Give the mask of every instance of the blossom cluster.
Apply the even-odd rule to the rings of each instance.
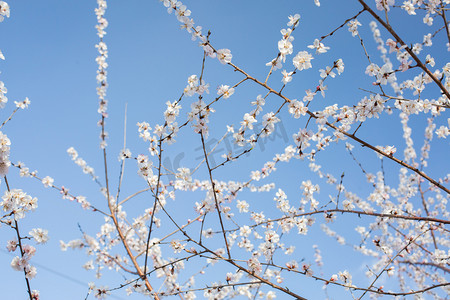
[[[246,142],[247,143],[254,143],[255,139],[254,135],[247,139],[244,136],[247,129],[252,130],[253,128],[253,124],[257,122],[256,116],[262,111],[265,104],[265,100],[262,95],[258,95],[255,101],[250,104],[257,106],[250,112],[244,114],[243,121],[241,121],[241,126],[239,130],[235,133],[233,128],[230,128],[230,131],[233,132],[233,137],[236,144],[240,146],[244,146]]]
[[[23,257],[15,256],[11,262],[11,266],[14,270],[19,271],[24,271],[26,275],[25,275],[27,279],[31,279],[35,277],[37,272],[36,271],[36,267],[30,264],[30,260],[34,255],[36,251],[36,248],[30,245],[22,246],[24,254]],[[12,240],[8,242],[8,250],[12,252],[17,248],[17,241]]]
[[[8,212],[14,215],[14,219],[17,220],[24,218],[26,212],[33,211],[37,208],[37,198],[34,198],[24,192],[20,189],[13,189],[10,191],[5,191],[5,193],[2,197],[3,201],[0,204],[4,212]]]
[[[108,52],[107,45],[103,41],[103,39],[106,34],[105,30],[108,25],[108,21],[104,16],[106,12],[107,4],[106,0],[97,0],[98,7],[94,10],[97,17],[98,24],[96,25],[97,33],[98,37],[100,38],[100,42],[95,46],[97,48],[99,55],[96,59],[98,65],[97,74],[97,81],[99,85],[97,88],[97,94],[99,98],[99,104],[98,113],[101,114],[102,118],[99,122],[99,125],[102,126],[102,131],[100,136],[101,140],[100,147],[104,149],[107,145],[106,140],[105,140],[108,135],[108,133],[104,131],[104,120],[107,116],[107,106],[108,102],[106,99],[106,94],[108,85],[107,80],[107,70],[108,65],[106,61],[108,57]]]
[[[0,108],[4,108],[8,100],[7,96],[5,94],[7,93],[7,89],[3,81],[0,81]]]
[[[73,161],[83,170],[83,173],[88,174],[95,180],[97,179],[97,177],[93,168],[89,166],[85,160],[83,158],[79,157],[78,152],[73,148],[75,147],[71,147],[67,149],[67,152]]]
[[[185,30],[191,34],[193,41],[199,38],[200,41],[199,46],[201,46],[206,55],[212,58],[216,58],[223,64],[227,64],[231,63],[232,55],[230,49],[221,49],[217,50],[212,47],[208,39],[209,35],[205,36],[202,32],[202,26],[196,26],[194,21],[191,17],[191,12],[181,1],[173,0],[160,0],[167,9],[167,12],[170,14],[174,11],[178,21],[181,23],[180,28]]]
[[[347,24],[349,28],[348,29],[352,34],[352,36],[354,36],[358,35],[358,26],[359,26],[363,25],[356,19],[354,20],[352,20]]]
[[[201,82],[197,75],[193,74],[195,75],[191,75],[188,79],[188,84],[184,90],[184,95],[191,96],[195,94],[202,96],[204,93],[209,94],[209,84],[206,83],[202,78]]]
[[[24,244],[25,239],[34,239],[37,244],[45,244],[48,240],[48,231],[40,228],[34,228],[29,233],[30,237],[24,237],[20,236],[18,226],[18,221],[24,218],[26,212],[34,211],[37,207],[37,198],[34,198],[19,189],[13,189],[9,191],[6,191],[2,198],[3,200],[0,205],[7,214],[0,218],[1,222],[10,226],[16,230],[19,240],[9,240],[7,244],[7,251],[12,252],[19,250],[20,256],[15,256],[11,262],[11,266],[14,270],[24,272],[27,280],[34,278],[37,272],[35,267],[30,264],[30,260],[34,255],[36,251],[35,247],[28,244]],[[36,297],[38,297],[39,293],[36,289],[29,292]]]
[[[282,65],[285,61],[287,56],[293,53],[293,47],[292,42],[295,38],[291,35],[295,29],[299,24],[300,16],[298,13],[293,16],[289,16],[289,21],[287,24],[288,28],[281,30],[282,39],[278,43],[278,48],[279,52],[276,58],[266,64],[267,66],[271,66],[271,71],[274,70],[281,69]],[[285,79],[286,82],[290,81],[289,79]],[[286,70],[283,74],[287,75]]]
[[[10,151],[10,147],[11,143],[9,139],[5,134],[0,131],[0,174],[1,176],[5,176],[8,172],[9,167],[11,163],[9,159]]]
[[[189,114],[189,118],[191,122],[191,125],[196,133],[202,134],[207,139],[209,135],[209,128],[208,124],[210,115],[216,111],[209,106],[200,98],[199,100],[192,103],[191,106],[191,111]]]

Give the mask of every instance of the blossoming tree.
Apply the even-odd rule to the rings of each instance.
[[[186,4],[172,0],[160,0],[158,14],[169,13],[198,47],[199,58],[196,73],[189,69],[184,86],[171,86],[179,96],[172,99],[151,99],[148,110],[160,106],[154,103],[167,102],[157,119],[137,120],[125,110],[124,134],[114,131],[111,136],[121,141],[119,160],[108,157],[118,147],[108,146],[108,99],[109,64],[108,23],[121,21],[108,17],[106,0],[97,0],[97,88],[101,159],[96,172],[73,146],[66,150],[70,157],[97,185],[100,193],[82,196],[68,188],[73,182],[57,185],[52,177],[39,175],[17,159],[11,150],[15,137],[8,134],[8,124],[20,110],[28,108],[31,100],[14,101],[15,107],[0,126],[2,191],[2,231],[14,234],[2,241],[13,257],[9,262],[12,269],[23,273],[24,286],[29,299],[49,298],[53,295],[41,295],[32,279],[40,274],[32,260],[36,250],[34,244],[46,244],[52,232],[37,225],[23,231],[22,224],[37,207],[37,199],[27,192],[28,180],[38,180],[48,189],[47,197],[61,196],[103,222],[98,227],[80,222],[80,236],[59,241],[62,249],[83,249],[88,255],[85,270],[93,270],[98,278],[116,272],[121,275],[106,285],[94,282],[87,285],[83,297],[108,298],[122,292],[157,299],[177,297],[183,299],[267,298],[298,299],[332,297],[335,293],[340,298],[403,297],[447,299],[450,292],[449,273],[450,252],[448,200],[450,194],[448,149],[450,94],[450,31],[447,16],[450,0],[407,0],[399,4],[392,0],[354,0],[336,24],[321,17],[331,4],[311,1],[318,9],[290,14],[279,38],[270,42],[272,56],[264,61],[251,62],[265,66],[264,71],[253,71],[249,61],[239,62],[240,53],[218,42],[213,26],[209,31],[196,24]],[[129,149],[126,127],[130,119],[138,125],[134,131],[141,141],[137,150]],[[6,111],[9,107],[5,84],[0,80],[0,106]],[[326,31],[302,22],[304,13],[326,25]],[[302,25],[313,32],[314,38],[306,41],[296,36]],[[10,6],[0,0],[0,21],[10,17]],[[28,178],[11,180],[12,172]],[[338,40],[343,36],[351,38],[351,45]],[[400,129],[402,139],[392,133]],[[40,245],[38,251],[51,251]],[[166,70],[153,70],[161,75]],[[405,29],[405,21],[412,25]]]

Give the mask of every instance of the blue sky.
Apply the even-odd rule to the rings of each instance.
[[[1,111],[3,121],[13,109],[13,102],[28,98],[32,101],[29,109],[19,112],[3,131],[11,140],[11,160],[23,162],[42,177],[49,175],[55,179],[55,185],[68,187],[74,194],[86,196],[90,202],[104,208],[105,204],[97,186],[70,159],[65,150],[73,146],[103,180],[102,155],[100,151],[96,88],[96,34],[95,1],[48,0],[42,1],[10,1],[11,17],[0,24],[1,49],[7,60],[0,62],[0,78],[8,88],[9,104]],[[105,40],[109,50],[108,84],[109,116],[106,125],[110,134],[108,154],[112,186],[116,186],[120,166],[117,157],[123,144],[124,109],[127,104],[127,146],[134,155],[147,152],[147,144],[138,139],[136,122],[147,121],[152,125],[164,123],[163,114],[166,102],[178,99],[190,75],[200,73],[203,52],[185,31],[180,30],[175,15],[169,15],[159,1],[109,1],[106,16],[109,22]],[[323,0],[320,8],[315,6],[313,0],[243,1],[201,1],[185,1],[197,25],[212,32],[211,41],[216,49],[229,48],[234,56],[232,62],[263,81],[268,71],[267,63],[276,56],[280,30],[287,27],[288,15],[301,14],[300,26],[295,31],[294,54],[307,48],[315,39],[327,34],[361,9],[357,1],[341,1]],[[32,288],[40,290],[43,299],[83,299],[88,288],[80,284],[96,280],[94,272],[87,272],[80,266],[89,258],[80,251],[60,252],[59,240],[67,241],[81,237],[79,227],[94,236],[103,221],[102,215],[84,211],[77,205],[61,199],[58,193],[29,178],[19,178],[17,170],[11,169],[8,178],[12,188],[20,188],[39,199],[39,209],[28,216],[21,225],[25,233],[35,225],[49,230],[50,242],[37,247],[38,252],[34,260],[38,270],[38,276],[31,281]],[[338,106],[355,104],[367,94],[357,88],[372,89],[372,79],[364,74],[367,61],[357,39],[352,37],[345,27],[323,42],[332,49],[326,54],[314,55],[313,68],[299,73],[284,91],[289,98],[303,99],[305,89],[314,89],[320,77],[318,71],[341,57],[345,64],[344,74],[328,81],[327,98],[317,97],[312,107],[318,109],[338,102]],[[366,285],[364,264],[371,264],[370,259],[356,255],[360,260],[340,260],[353,252],[324,235],[317,224],[306,237],[286,236],[286,242],[301,240],[295,259],[314,262],[312,244],[319,245],[326,264],[323,271],[330,275],[344,269],[361,276],[359,283]],[[250,171],[260,169],[264,163],[292,142],[292,135],[305,125],[306,119],[293,119],[284,110],[278,136],[253,151],[251,155],[216,172],[221,180],[248,180]],[[244,113],[251,110],[250,102],[265,91],[254,84],[246,83],[237,89],[235,95],[215,105],[216,112],[212,118],[210,139],[219,139],[226,131],[226,123],[238,127]],[[317,158],[325,170],[338,178],[345,171],[344,184],[363,197],[370,193],[370,187],[341,143],[333,145]],[[325,204],[336,191],[310,172],[306,161],[293,160],[290,165],[280,164],[274,178],[261,183],[274,182],[287,193],[291,202],[298,202],[300,181],[309,179],[321,185],[320,202]],[[400,156],[404,147],[398,112],[379,120],[371,120],[360,129],[359,135],[375,145],[396,145]],[[199,137],[186,127],[165,153],[168,163],[193,168],[199,161]],[[23,275],[9,268],[11,256],[1,251],[0,289],[3,297],[21,299],[26,297]],[[230,67],[222,65],[217,60],[207,59],[204,79],[210,84],[209,100],[215,97],[217,87],[222,84],[232,85],[243,78]],[[426,171],[434,178],[444,177],[448,170],[448,140],[435,140],[433,156]],[[408,43],[421,42],[427,28],[421,27],[413,32],[410,24],[421,21],[419,17],[401,15],[397,20],[394,12],[392,22]],[[299,294],[312,299],[325,297],[320,284],[302,277],[285,283],[294,283]],[[378,64],[382,65],[368,25],[372,18],[365,14],[357,19],[363,24],[360,31],[370,55]],[[186,208],[193,215],[193,204],[200,195],[182,194],[175,202],[167,204],[176,217],[182,218]],[[123,197],[145,187],[145,183],[136,175],[136,165],[129,161],[127,175],[122,192]],[[244,193],[240,196],[262,211],[271,208],[275,191],[263,194]],[[352,228],[360,219],[350,216],[338,220],[333,228],[357,244],[358,237]],[[356,147],[355,154],[370,172],[375,173],[380,170],[379,159],[367,149]],[[412,116],[410,121],[418,152],[423,140],[424,116]],[[432,53],[438,66],[443,66],[448,58],[448,52],[432,48],[419,57]],[[398,181],[398,167],[386,160],[388,182],[394,187]],[[130,207],[130,217],[152,202],[150,195],[145,195]],[[122,278],[113,272],[106,272],[105,277],[96,282],[114,287]],[[331,299],[351,296],[342,289],[329,288]],[[3,244],[15,234],[4,226],[0,230],[0,240]],[[272,95],[265,103],[268,112],[282,103]],[[279,70],[268,82],[275,87],[282,87]],[[191,98],[183,106],[180,120],[185,120]],[[427,97],[436,97],[437,90],[430,86]],[[206,180],[205,168],[199,170],[198,176]],[[292,68],[290,55],[285,65],[288,70]],[[443,118],[437,121],[438,126],[446,124]],[[125,298],[122,290],[114,296]],[[390,37],[382,30],[384,40]]]

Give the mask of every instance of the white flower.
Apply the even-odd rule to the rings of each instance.
[[[37,198],[33,198],[29,195],[28,195],[20,189],[12,189],[9,191],[5,191],[5,194],[2,196],[3,202],[0,203],[0,206],[2,206],[4,211],[14,211],[14,216],[16,220],[23,218],[26,211],[34,211],[37,207]]]
[[[0,131],[0,176],[4,176],[8,173],[9,167],[11,163],[9,159],[10,151],[10,147],[11,143],[8,137]]]
[[[358,26],[361,26],[361,24],[358,20],[354,19],[356,20],[352,20],[347,24],[349,28],[349,32],[351,32],[353,37],[357,35],[358,35]]]
[[[261,272],[262,270],[262,266],[257,257],[257,255],[258,254],[254,253],[251,258],[247,261],[248,267],[249,265],[250,270],[257,274]]]
[[[445,75],[445,76],[450,77],[450,62],[449,62],[443,67],[443,71]]]
[[[429,53],[426,57],[426,64],[428,64],[432,67],[436,66],[435,65],[435,61],[434,58],[430,56],[430,55]]]
[[[301,115],[305,115],[307,113],[308,109],[302,102],[298,101],[295,99],[293,99],[289,104],[289,113],[293,115],[296,119],[300,117]]]
[[[6,247],[9,252],[14,252],[16,249],[18,245],[18,244],[17,240],[9,240]]]
[[[8,102],[8,98],[4,95],[7,93],[7,89],[2,81],[0,81],[0,108],[4,108],[5,104]]]
[[[370,64],[370,65],[366,67],[365,75],[366,74],[370,75],[368,76],[373,76],[377,74],[378,73],[380,69],[379,66],[373,63]]]
[[[223,98],[227,99],[228,98],[234,93],[234,88],[230,87],[227,85],[223,85],[219,86],[217,94],[219,95],[223,95]]]
[[[429,15],[431,14],[426,14],[426,15],[423,19],[423,23],[429,25],[427,26],[431,26],[433,25],[433,21],[434,19]]]
[[[296,27],[298,24],[299,18],[300,20],[300,16],[299,14],[295,14],[293,17],[292,15],[288,17],[289,19],[289,23],[288,21],[287,26],[292,26]]]
[[[25,274],[27,275],[25,275],[27,279],[31,279],[35,277],[37,272],[36,273],[36,268],[33,266],[28,264],[25,268]]]
[[[178,240],[172,240],[170,243],[170,244],[174,251],[174,253],[179,253],[185,249],[185,245],[187,244],[183,244]]]
[[[293,138],[297,146],[300,146],[301,144],[309,141],[313,135],[313,132],[304,128],[297,133],[298,134],[293,134]]]
[[[224,64],[231,63],[232,55],[230,50],[228,49],[220,49],[218,50],[217,51],[217,57],[222,64]]]
[[[375,0],[377,9],[380,10],[384,10],[389,11],[389,6],[393,6],[395,4],[395,0]]]
[[[206,229],[208,230],[204,230],[203,229],[202,234],[205,238],[211,238],[214,234],[213,230],[210,228]]]
[[[31,298],[34,299],[39,300],[40,298],[40,292],[37,290],[32,290],[31,294]]]
[[[22,271],[28,263],[25,259],[22,258],[22,259],[17,256],[15,256],[11,262],[11,264],[10,264],[13,269],[17,271]]]
[[[335,68],[336,66],[339,76],[344,70],[344,64],[342,59],[338,59],[335,63]]]
[[[283,70],[282,73],[283,76],[282,81],[284,84],[288,84],[287,83],[292,81],[292,78],[293,72],[288,72],[285,70]]]
[[[352,202],[346,199],[347,200],[344,200],[342,205],[343,205],[344,210],[351,210],[355,207],[352,203]]]
[[[450,136],[450,129],[445,126],[440,126],[440,128],[439,128],[434,132],[436,133],[438,138],[446,138],[449,134]]]
[[[266,66],[270,66],[273,68],[273,72],[274,71],[278,69],[281,69],[282,67],[282,58],[280,57],[278,57],[276,58],[271,61],[267,63],[266,62]]]
[[[423,40],[424,45],[427,46],[432,46],[432,34],[430,33],[426,35],[424,35]]]
[[[295,246],[291,246],[287,248],[284,253],[287,255],[291,255],[295,250]]]
[[[131,157],[131,153],[129,149],[122,149],[118,158],[119,161],[121,161],[127,158],[130,158]]]
[[[181,5],[177,7],[176,12],[177,18],[181,23],[187,17],[191,15],[191,11],[187,9],[188,8],[184,5]]]
[[[278,48],[282,56],[284,56],[292,54],[293,50],[293,46],[291,42],[288,40],[283,39],[278,42]]]
[[[335,77],[335,73],[333,72],[331,67],[327,66],[325,70],[324,69],[320,69],[319,72],[320,72],[320,76],[321,78],[325,78],[325,77],[329,76],[333,78]]]
[[[318,39],[315,39],[313,45],[309,45],[308,48],[312,49],[316,49],[316,53],[320,54],[325,53],[331,48],[324,46],[323,42],[322,44]]]
[[[347,285],[351,285],[352,283],[352,277],[347,270],[342,271],[344,272],[339,272],[338,275],[341,280],[342,281]]]
[[[275,292],[271,291],[268,291],[266,295],[266,299],[268,300],[272,300],[276,298],[276,296]],[[314,0],[317,1],[319,0]]]
[[[311,61],[314,58],[306,51],[301,51],[294,57],[293,62],[294,66],[299,70],[301,71],[302,70],[312,68]]]
[[[396,149],[396,147],[394,146],[386,146],[384,149],[384,151],[387,155],[392,156],[394,153],[395,155]]]
[[[279,122],[280,120],[273,112],[269,112],[263,116],[263,119],[262,124],[264,128],[262,135],[263,136],[267,136],[271,134],[275,129],[275,124]]]
[[[376,75],[377,79],[377,83],[378,81],[381,85],[385,85],[388,83],[392,83],[396,81],[396,77],[395,73],[392,69],[392,65],[389,63],[387,63],[381,67]],[[366,72],[367,74],[367,70],[366,68]]]
[[[414,4],[408,1],[404,1],[402,6],[401,7],[410,15],[416,15],[415,10]]]
[[[17,108],[23,109],[28,108],[29,103],[30,105],[30,100],[28,98],[24,98],[26,99],[20,102],[14,101],[14,104],[15,102]]]
[[[188,83],[190,87],[191,86],[193,87],[198,85],[199,81],[198,77],[196,76],[198,75],[193,74],[195,75],[191,75],[188,79]]]
[[[242,121],[241,122],[242,127],[245,128],[253,129],[253,123],[257,122],[255,118],[251,115],[248,113],[247,112],[244,116],[244,120]]]
[[[98,299],[106,299],[107,297],[110,293],[107,286],[101,286],[97,288],[95,288],[95,292],[94,296]]]
[[[45,187],[49,187],[53,186],[54,179],[48,176],[47,176],[43,178],[42,181],[42,182]]]
[[[287,40],[292,41],[295,39],[293,38],[295,37],[291,36],[292,32],[292,29],[290,28],[286,29],[279,30],[282,35],[283,39]]]
[[[261,179],[261,175],[260,171],[251,171],[251,179],[257,181],[259,181]]]
[[[49,238],[48,235],[48,230],[46,230],[39,228],[33,228],[29,233],[35,240],[38,244],[43,244],[47,242]]]
[[[1,23],[4,19],[4,17],[10,18],[10,9],[8,3],[4,2],[5,1],[0,1],[0,21]]]
[[[329,281],[332,282],[336,282],[338,279],[338,275],[334,274],[333,274],[330,279]]]
[[[249,235],[250,235],[252,231],[250,227],[246,225],[245,225],[240,228],[240,232],[239,235],[243,237],[249,237]]]
[[[450,261],[450,249],[447,254],[445,251],[445,250],[436,249],[433,254],[431,258],[433,261],[434,262],[439,265],[445,265],[449,263]]]
[[[237,200],[237,202],[236,206],[239,210],[240,213],[244,213],[243,212],[247,213],[248,211],[249,205],[246,201],[242,200],[241,202],[241,200]]]
[[[172,103],[169,101],[166,102],[167,107],[166,111],[164,112],[165,122],[166,120],[167,124],[171,124],[175,121],[179,114],[179,112],[181,109],[182,108],[177,101],[175,101]]]

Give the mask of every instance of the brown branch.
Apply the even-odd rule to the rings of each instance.
[[[339,26],[330,33],[326,35],[321,37],[320,40],[321,41],[326,38],[333,35],[335,32],[344,26],[350,21],[354,19],[355,19],[367,9],[363,8],[362,10],[357,13],[357,14],[352,17],[345,20],[344,23]]]
[[[121,202],[120,201],[118,205],[122,205],[123,204],[134,197],[142,193],[150,190],[152,188],[146,188],[144,189],[139,191],[127,197],[123,200]]]
[[[420,262],[402,261],[398,261],[398,263],[400,263],[412,265],[421,265],[433,267],[440,269],[446,272],[446,273],[450,273],[450,268],[440,265],[434,263],[426,262]]]
[[[450,34],[449,25],[447,21],[443,2],[441,2],[441,9],[442,13],[440,14],[444,22],[444,26],[446,30],[447,38],[447,39],[450,44]]]
[[[20,108],[16,108],[6,120],[0,125],[0,129],[9,121],[11,120],[14,115],[18,110]]]
[[[213,193],[213,195],[215,202],[216,209],[218,213],[219,220],[222,231],[225,244],[229,260],[230,258],[231,260],[231,255],[226,235],[222,218],[220,205],[218,201],[216,192],[215,188],[215,184],[212,175],[212,171],[209,162],[208,157],[205,146],[203,132],[201,131],[200,133],[202,145],[203,150],[207,168],[208,170],[211,184],[211,188]]]

